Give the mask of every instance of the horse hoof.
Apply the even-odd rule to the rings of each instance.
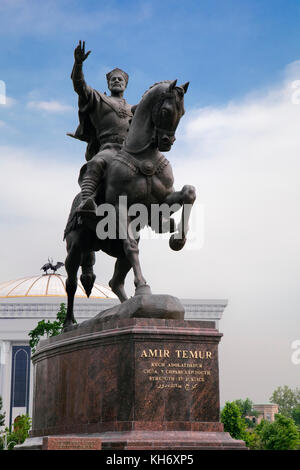
[[[63,325],[62,332],[65,332],[70,330],[78,326],[77,322],[76,321],[74,316],[73,316],[70,318],[65,320],[64,324]]]
[[[184,246],[186,242],[186,238],[175,238],[174,235],[172,235],[169,240],[169,245],[172,250],[176,251],[180,251]]]
[[[135,292],[135,296],[138,295],[152,295],[151,289],[149,285],[145,284],[142,285],[138,286],[137,285]]]
[[[174,233],[176,230],[176,225],[175,220],[171,217],[168,219],[163,219],[161,225],[159,233]]]
[[[80,279],[86,293],[87,297],[89,297],[91,293],[96,277],[97,276],[93,273],[88,273],[90,274],[82,274],[80,277]]]

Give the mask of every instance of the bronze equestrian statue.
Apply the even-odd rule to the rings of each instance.
[[[131,233],[130,224],[134,220],[133,216],[120,217],[119,201],[121,196],[126,196],[129,207],[137,203],[142,204],[150,211],[153,204],[182,207],[181,221],[176,232],[172,224],[169,231],[174,232],[169,243],[172,250],[180,250],[185,244],[189,214],[196,197],[194,186],[185,185],[181,191],[174,191],[173,184],[174,180],[171,165],[161,152],[169,151],[175,140],[175,132],[179,122],[184,113],[184,97],[189,83],[176,87],[176,80],[156,83],[145,93],[135,110],[133,117],[126,114],[128,121],[128,128],[123,146],[116,152],[109,147],[101,146],[101,137],[98,142],[96,134],[95,139],[98,152],[91,158],[90,163],[95,159],[97,170],[93,172],[97,182],[86,198],[85,187],[81,184],[82,190],[74,199],[65,231],[68,254],[65,263],[67,274],[66,288],[68,297],[67,315],[64,326],[69,328],[75,321],[73,311],[74,297],[77,287],[77,273],[80,265],[82,269],[81,281],[89,297],[95,278],[93,271],[94,259],[93,253],[100,250],[116,258],[114,273],[109,285],[122,303],[128,299],[124,289],[125,277],[132,267],[134,273],[135,295],[146,295],[152,293],[143,276],[139,260],[138,238]],[[115,208],[118,219],[118,237],[100,239],[96,232],[97,223],[102,219],[97,214],[94,204],[99,208],[104,204],[109,204]],[[89,162],[81,174],[87,175]],[[126,233],[125,237],[120,237],[120,230]],[[166,231],[161,225],[159,232]],[[85,58],[84,47],[80,46]],[[80,181],[84,181],[84,176]]]

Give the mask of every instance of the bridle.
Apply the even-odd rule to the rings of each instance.
[[[166,99],[170,99],[175,100],[175,105],[178,110],[177,94],[180,95],[181,90],[183,97],[184,93],[181,87],[176,87],[176,92],[168,90],[162,91],[154,104],[152,108],[152,114],[151,119],[153,128],[151,138],[149,135],[149,139],[144,146],[137,149],[133,149],[127,146],[125,140],[126,151],[132,154],[140,153],[144,151],[150,146],[158,147],[158,142],[161,136],[165,136],[169,138],[169,143],[173,144],[175,140],[175,134],[176,130],[170,130],[163,127],[161,121],[161,109]]]
[[[165,100],[167,99],[171,99],[176,101],[176,97],[174,93],[169,91],[166,91],[162,92],[159,99],[155,105],[154,110],[155,108],[153,119],[154,126],[154,130],[152,138],[152,142],[157,142],[157,139],[159,134],[168,136],[172,144],[175,140],[175,135],[176,129],[173,131],[171,131],[162,127],[161,126],[159,122],[161,117],[161,109]]]

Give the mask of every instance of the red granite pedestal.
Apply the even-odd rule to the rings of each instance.
[[[88,321],[73,330],[41,342],[33,358],[35,372],[32,438],[51,436],[101,437],[102,450],[115,449],[246,449],[243,442],[232,439],[228,433],[223,432],[223,427],[219,420],[219,389],[218,344],[222,336],[215,328],[214,322],[174,320],[143,318],[130,318]]]

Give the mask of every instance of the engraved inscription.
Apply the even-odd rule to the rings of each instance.
[[[210,367],[213,356],[212,351],[204,350],[174,349],[171,350],[167,348],[164,349],[146,348],[140,352],[140,357],[143,361],[142,373],[147,377],[148,381],[155,385],[159,389],[176,389],[188,391],[194,390],[199,384],[204,383],[211,374]]]

